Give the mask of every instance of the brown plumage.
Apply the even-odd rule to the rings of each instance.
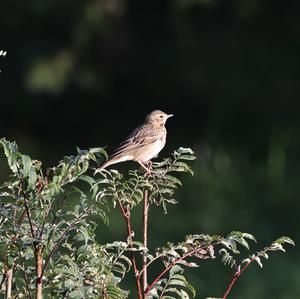
[[[109,166],[110,165],[125,161],[131,160],[136,161],[143,167],[148,171],[144,164],[148,162],[154,157],[162,150],[165,145],[167,132],[165,126],[166,120],[170,117],[174,115],[171,114],[169,115],[159,110],[155,110],[148,115],[144,123],[133,131],[126,140],[122,143],[118,147],[111,156],[96,172]]]

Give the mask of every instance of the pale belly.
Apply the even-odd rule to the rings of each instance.
[[[165,145],[165,139],[161,138],[162,139],[158,139],[155,143],[150,146],[144,148],[144,149],[139,156],[137,160],[141,162],[146,162],[157,156],[161,150],[162,150]]]

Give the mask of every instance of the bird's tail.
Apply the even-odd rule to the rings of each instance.
[[[98,168],[96,169],[95,174],[99,172],[104,169],[110,165],[115,164],[113,163],[118,163],[111,160],[109,160],[107,161]]]
[[[109,166],[114,164],[128,160],[128,158],[124,156],[117,156],[113,157],[100,166],[97,170],[96,168],[95,174],[99,172]]]

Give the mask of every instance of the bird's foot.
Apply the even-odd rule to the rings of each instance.
[[[143,163],[141,162],[137,162],[146,170],[146,174],[145,175],[149,177],[153,176],[154,172],[152,168],[152,161],[150,160],[148,161]]]

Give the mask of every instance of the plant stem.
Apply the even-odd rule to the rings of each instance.
[[[4,272],[2,276],[1,282],[0,285],[0,290],[1,292],[5,291],[6,287],[5,285],[6,277],[6,272]]]
[[[42,291],[42,280],[43,262],[43,246],[40,244],[35,244],[34,246],[35,250],[36,268],[36,273],[37,277],[36,282],[36,299],[41,299],[43,298]]]
[[[142,275],[142,274],[145,270],[146,268],[147,270],[149,266],[155,261],[160,258],[164,256],[164,254],[161,254],[155,257],[146,264],[140,272],[139,274]]]
[[[47,257],[43,267],[42,268],[41,274],[40,278],[42,279],[43,276],[46,268],[52,257],[52,256],[62,242],[67,236],[68,232],[72,229],[80,222],[81,218],[76,218],[62,233],[60,237],[55,243],[53,247]]]
[[[32,299],[32,297],[29,285],[28,277],[26,272],[25,271],[24,269],[24,279],[26,287],[27,295],[29,299]]]
[[[18,172],[18,176],[20,180],[21,184],[21,190],[23,197],[25,209],[29,223],[30,227],[31,233],[32,238],[35,238],[34,230],[31,217],[29,208],[27,203],[28,199],[25,190],[25,186],[24,181],[22,177],[18,166],[17,168]],[[21,224],[24,216],[20,216],[22,217],[19,220]]]
[[[17,223],[19,226],[21,225],[24,220],[24,219],[26,215],[26,210],[24,210],[21,215]]]
[[[12,268],[10,269],[8,269],[5,274],[6,276],[6,299],[11,299],[12,297],[12,286],[13,276],[13,272]]]
[[[124,208],[124,207],[120,199],[118,199],[118,203],[125,221],[126,222],[128,237],[128,242],[130,247],[133,248],[133,244],[132,242],[133,236],[133,232],[131,222],[130,211],[128,208]],[[138,295],[138,299],[143,299],[142,290],[140,281],[140,277],[134,253],[132,250],[131,255],[131,259],[135,276],[135,278],[137,289]]]
[[[226,299],[231,290],[233,286],[236,282],[237,280],[246,268],[254,261],[256,256],[255,256],[251,258],[249,262],[248,262],[240,269],[235,273],[224,294],[222,298],[222,299]]]
[[[27,294],[25,295],[27,295],[29,299],[32,299],[32,297],[30,289],[30,285],[28,279],[27,271],[28,269],[23,261],[23,272],[25,284]],[[18,248],[18,252],[20,260],[22,260],[23,259],[20,248]]]
[[[143,244],[145,248],[143,259],[143,288],[144,292],[145,292],[148,286],[147,277],[147,257],[148,239],[148,221],[149,207],[148,190],[145,190],[144,193],[144,198],[143,217]]]
[[[210,246],[203,246],[205,247],[200,246],[188,252],[181,257],[176,259],[175,261],[167,266],[154,280],[147,288],[144,293],[144,296],[146,296],[157,282],[158,282],[160,278],[170,271],[172,267],[181,261],[184,260],[189,257],[201,250],[204,250]]]

